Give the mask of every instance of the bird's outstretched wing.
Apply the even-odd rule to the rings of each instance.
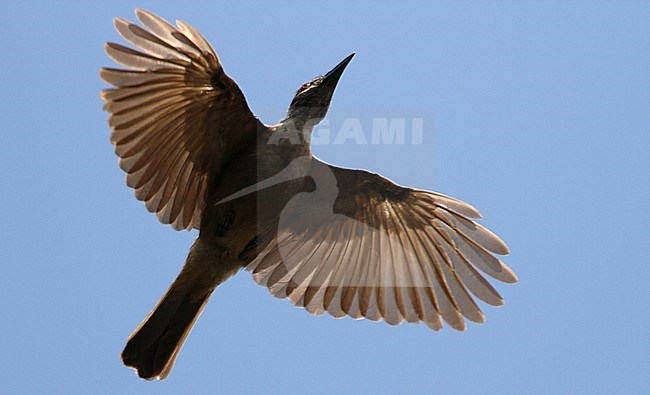
[[[364,171],[339,168],[314,159],[310,172],[316,183],[315,192],[299,194],[288,204],[281,217],[277,236],[248,267],[259,284],[267,286],[274,296],[289,299],[297,306],[304,307],[312,314],[328,313],[335,317],[367,318],[375,321],[382,320],[394,325],[403,321],[424,323],[436,330],[442,327],[441,317],[454,329],[465,330],[464,317],[474,322],[484,322],[484,316],[471,295],[491,305],[503,305],[503,299],[480,272],[504,282],[517,282],[515,274],[493,254],[505,255],[509,252],[505,244],[495,235],[469,218],[480,218],[478,211],[468,204],[438,193],[401,187],[378,175]]]
[[[129,70],[106,68],[101,70],[101,77],[116,88],[104,90],[101,95],[105,103],[104,109],[110,113],[111,141],[119,158],[120,167],[127,173],[127,184],[135,190],[136,197],[144,202],[148,210],[155,213],[161,222],[172,225],[176,229],[199,228],[207,191],[211,182],[219,176],[224,165],[245,146],[254,141],[257,131],[263,126],[250,111],[243,95],[236,83],[226,75],[216,54],[204,37],[190,25],[177,20],[177,27],[146,11],[136,10],[136,15],[147,30],[122,19],[115,19],[115,27],[122,37],[140,50],[139,51],[114,43],[107,43],[105,48],[109,57]]]

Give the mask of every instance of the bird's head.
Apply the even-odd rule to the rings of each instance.
[[[353,57],[354,53],[347,57],[325,75],[317,77],[304,84],[297,90],[296,94],[289,107],[287,117],[293,121],[295,125],[309,125],[313,127],[324,118],[329,107],[332,96],[339,80],[344,70]]]

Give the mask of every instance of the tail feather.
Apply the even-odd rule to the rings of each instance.
[[[125,365],[134,368],[139,376],[148,380],[157,379],[161,380],[167,377],[183,344],[214,290],[220,284],[242,268],[238,260],[224,261],[225,251],[219,244],[210,242],[206,243],[200,237],[193,244],[183,268],[178,276],[156,306],[130,337],[122,353],[122,359]]]
[[[156,378],[161,380],[167,377],[184,342],[204,308],[212,292],[208,292],[203,296],[198,297],[192,292],[190,287],[180,286],[178,278],[173,284],[154,309],[130,337],[122,354],[124,364],[135,369],[140,377],[149,380]]]

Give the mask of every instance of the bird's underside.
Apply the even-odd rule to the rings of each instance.
[[[272,137],[310,118],[323,118],[337,82],[351,56],[326,75],[301,86],[285,120],[273,126],[265,126],[253,115],[236,83],[225,74],[216,53],[201,34],[185,22],[172,25],[149,12],[138,10],[136,14],[145,29],[122,19],[115,19],[116,29],[135,49],[112,43],[105,45],[109,56],[127,69],[102,68],[101,77],[114,87],[102,93],[120,166],[127,174],[127,183],[140,201],[164,223],[179,229],[200,229],[200,234],[189,253],[185,266],[161,301],[131,336],[122,355],[125,364],[135,368],[141,377],[163,379],[168,375],[184,341],[216,286],[246,266],[257,283],[266,286],[275,297],[284,298],[314,314],[328,313],[335,317],[365,318],[394,325],[403,322],[421,322],[438,331],[445,322],[457,330],[465,330],[465,319],[480,323],[485,319],[473,297],[492,305],[501,305],[504,301],[483,275],[505,282],[517,282],[515,274],[493,254],[506,255],[509,249],[497,236],[473,221],[481,216],[471,205],[438,193],[402,187],[374,173],[332,166],[312,156],[306,139],[297,144],[286,141],[271,144]],[[322,106],[316,113],[304,109]]]

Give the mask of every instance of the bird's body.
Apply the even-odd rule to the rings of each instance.
[[[216,287],[244,267],[253,272],[255,282],[268,287],[272,294],[316,314],[383,320],[393,325],[402,322],[423,322],[433,329],[441,329],[443,320],[456,329],[465,329],[464,317],[479,323],[485,320],[471,294],[494,306],[504,303],[499,295],[476,269],[504,282],[516,282],[515,274],[491,254],[508,254],[507,247],[499,238],[470,219],[480,217],[477,210],[463,202],[438,193],[402,187],[378,175],[364,171],[339,168],[321,161],[310,153],[310,130],[325,116],[336,85],[352,54],[328,73],[301,86],[291,104],[286,119],[269,127],[254,117],[237,85],[225,74],[216,53],[196,30],[180,21],[177,28],[149,12],[137,10],[137,16],[149,31],[117,18],[116,29],[143,53],[115,44],[106,44],[109,56],[132,70],[102,69],[102,77],[116,88],[102,92],[120,165],[127,173],[127,183],[159,219],[177,229],[199,229],[199,236],[191,248],[182,271],[150,315],[131,336],[122,355],[125,364],[135,368],[143,379],[166,378],[189,331]]]

